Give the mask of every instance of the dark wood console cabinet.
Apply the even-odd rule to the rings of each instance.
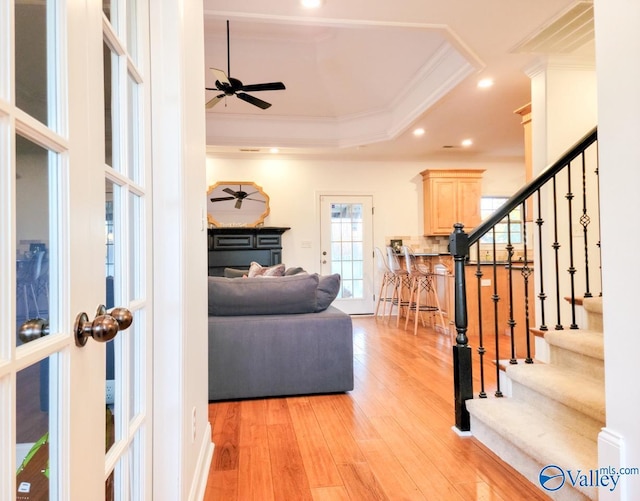
[[[282,262],[282,244],[281,240],[282,234],[290,228],[286,227],[220,227],[208,229],[208,276],[223,276],[225,268],[248,269],[252,260],[264,266],[271,266]]]

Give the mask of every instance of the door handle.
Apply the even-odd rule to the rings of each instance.
[[[36,339],[49,335],[49,324],[48,320],[40,318],[36,318],[25,321],[20,327],[19,332],[19,338],[23,343],[27,343]]]
[[[106,342],[111,340],[116,336],[119,331],[127,329],[131,324],[133,320],[133,316],[129,310],[125,308],[115,308],[108,314],[104,305],[100,305],[97,310],[96,315],[93,321],[89,320],[88,315],[84,312],[77,315],[74,327],[75,341],[77,346],[82,347],[85,345],[89,337],[100,342]]]

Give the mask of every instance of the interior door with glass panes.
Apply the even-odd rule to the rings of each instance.
[[[0,129],[0,312],[0,500],[148,499],[150,491],[150,352],[149,257],[150,194],[148,188],[148,66],[146,2],[133,0],[101,3],[77,0],[0,0]]]
[[[320,200],[321,250],[321,274],[339,273],[341,277],[341,289],[334,303],[336,307],[349,314],[373,314],[374,297],[373,284],[373,249],[372,210],[373,204],[371,196],[359,196],[321,195]]]

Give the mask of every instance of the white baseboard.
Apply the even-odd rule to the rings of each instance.
[[[208,477],[213,456],[215,445],[211,440],[211,426],[208,421],[204,431],[196,468],[191,486],[190,492],[188,497],[189,501],[201,501],[204,499]]]
[[[624,440],[622,436],[610,429],[605,427],[601,431],[598,436],[598,464],[600,468],[612,467],[618,469],[624,464]],[[598,488],[599,501],[611,501],[626,500],[626,483],[623,476],[621,478],[619,484],[614,491],[603,487]]]

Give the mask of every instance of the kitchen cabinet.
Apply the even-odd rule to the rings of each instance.
[[[448,235],[452,233],[454,223],[463,223],[467,232],[481,222],[480,203],[482,192],[482,176],[485,170],[467,169],[437,170],[428,169],[421,172],[423,179],[424,207],[424,235],[429,236]]]

